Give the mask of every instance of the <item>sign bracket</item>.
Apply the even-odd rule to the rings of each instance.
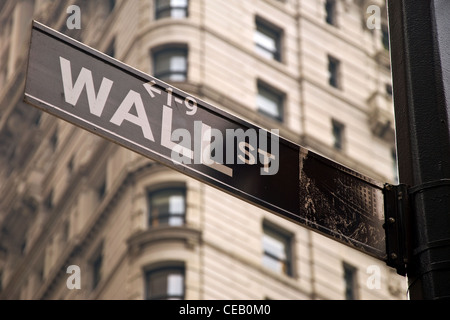
[[[397,185],[397,186],[386,184],[383,190],[384,195],[385,217],[385,222],[383,226],[386,233],[386,263],[387,265],[396,269],[398,274],[405,276],[406,274],[406,267],[411,256],[409,251],[410,235],[409,231],[410,219],[410,200],[408,187],[404,184]]]

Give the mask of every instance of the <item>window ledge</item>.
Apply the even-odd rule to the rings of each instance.
[[[388,96],[383,94],[379,92],[375,92],[368,100],[369,110],[369,123],[373,134],[382,139],[386,141],[391,142],[395,140],[394,116],[393,113],[392,100]]]
[[[383,66],[388,70],[390,70],[391,66],[390,57],[389,51],[387,50],[382,46],[374,53],[373,57],[379,64]]]
[[[145,248],[154,244],[165,242],[179,242],[184,243],[187,249],[191,249],[200,243],[201,239],[201,231],[197,229],[187,226],[174,227],[172,226],[162,226],[160,227],[151,227],[147,230],[139,231],[130,236],[127,242],[129,250],[132,254],[138,254]]]

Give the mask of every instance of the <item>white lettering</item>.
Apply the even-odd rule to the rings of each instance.
[[[167,104],[170,108],[172,105],[172,94],[173,90],[170,88],[166,88],[167,94]]]
[[[143,134],[145,138],[154,142],[155,141],[150,126],[143,103],[140,94],[132,90],[131,89],[125,98],[120,105],[111,119],[110,122],[119,126],[121,125],[124,120],[126,120],[136,125],[141,127]],[[134,105],[137,112],[137,116],[130,113],[130,109]]]
[[[176,159],[172,158],[175,162],[179,162],[184,163],[181,161],[179,161],[179,157],[177,155],[181,154],[186,157],[190,159],[194,158],[192,150],[184,146],[178,145],[172,141],[172,109],[165,105],[163,107],[162,123],[161,134],[161,145],[171,150],[172,150],[172,156],[175,156]],[[189,135],[189,140],[191,142],[190,134],[187,130],[183,129],[177,129],[177,137],[173,137],[176,139],[177,138],[183,137],[183,141],[187,141],[187,135]],[[191,144],[189,141],[189,146]]]
[[[226,129],[226,139],[227,143],[226,148],[226,164],[233,164],[235,159],[234,154],[235,156],[235,144],[234,142],[236,137],[238,145],[242,142],[246,142],[247,137],[248,139],[248,144],[252,146],[257,146],[257,135],[255,129],[249,129],[245,131],[240,128],[235,130],[231,129]],[[237,164],[244,164],[246,159],[242,156],[240,157],[238,156]],[[256,152],[254,152],[252,157],[256,157]],[[253,151],[255,150],[253,147]]]
[[[278,172],[279,168],[279,129],[271,129],[271,153],[267,152],[268,149],[267,144],[267,133],[264,129],[259,131],[259,147],[258,152],[260,155],[260,161],[264,164],[264,168],[261,168],[260,173],[262,175],[274,175]]]
[[[258,153],[260,154],[260,160],[264,165],[264,167],[260,170],[261,175],[265,175],[269,174],[269,164],[272,162],[270,161],[275,159],[275,156],[261,149],[258,149]]]
[[[75,265],[70,265],[67,269],[66,273],[70,274],[72,275],[67,278],[66,285],[69,290],[78,289],[76,290],[81,289],[81,271],[79,266]]]
[[[200,122],[202,127],[201,150],[201,163],[202,163],[218,171],[231,177],[233,176],[233,170],[230,168],[222,164],[223,160],[223,140],[221,132],[217,129],[214,129],[214,135],[215,139],[214,144],[214,148],[211,148],[212,133],[213,131],[211,127],[207,125]],[[211,157],[212,150],[215,150],[216,155],[213,157],[219,161],[214,161]],[[195,125],[199,122],[195,121]]]
[[[161,94],[161,90],[155,88],[152,86],[156,85],[156,82],[153,80],[148,83],[144,83],[143,85],[144,87],[152,98],[156,97],[155,96],[154,93]]]
[[[71,6],[67,7],[66,13],[73,13],[67,18],[66,23],[66,25],[69,30],[76,29],[81,29],[81,11],[79,6],[75,5],[69,5]]]
[[[367,278],[366,284],[369,289],[380,289],[381,287],[381,270],[379,266],[375,265],[369,265],[366,270],[366,273],[371,275]]]
[[[176,144],[171,141],[168,141],[173,145],[172,149],[171,158],[174,163],[181,164],[191,164],[192,155],[192,151],[188,148],[182,145],[181,142],[185,145],[191,145],[191,133],[186,129],[180,128],[175,130],[174,130],[171,136],[171,140],[178,141],[182,138],[180,142]]]
[[[179,315],[206,315],[207,319],[208,318],[212,315],[213,308],[215,307],[205,307],[197,306],[199,307],[189,306],[187,303],[185,308],[184,306],[180,307]]]
[[[112,86],[114,82],[106,78],[103,78],[98,94],[96,95],[91,71],[83,67],[75,83],[72,82],[72,74],[70,61],[60,56],[60,64],[61,68],[64,92],[65,101],[74,106],[76,105],[82,91],[85,86],[87,95],[90,113],[100,117],[103,111],[107,99]]]
[[[238,145],[241,152],[245,154],[246,157],[245,157],[240,154],[239,153],[238,157],[242,162],[247,164],[252,165],[256,164],[256,157],[249,151],[254,151],[255,149],[253,146],[248,143],[244,141],[240,141]]]
[[[265,315],[270,314],[271,310],[270,309],[270,305],[238,305],[235,304],[231,305],[225,305],[223,308],[223,313],[229,315],[229,314],[238,315],[267,314]]]
[[[379,6],[375,5],[370,5],[369,7],[368,5],[366,12],[367,14],[371,14],[367,19],[366,24],[367,28],[372,30],[375,29],[381,29],[381,10]]]
[[[186,112],[187,115],[193,115],[196,113],[197,109],[197,103],[195,99],[189,96],[185,98],[185,105],[186,107],[189,111]]]

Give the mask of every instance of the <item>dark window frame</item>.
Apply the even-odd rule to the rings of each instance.
[[[74,171],[74,167],[75,157],[73,154],[69,159],[67,163],[67,167],[66,165],[69,174],[72,174]]]
[[[109,13],[112,13],[114,10],[116,6],[116,0],[108,0],[108,9]]]
[[[255,41],[254,43],[255,47],[268,53],[272,56],[274,61],[282,62],[282,46],[283,30],[269,22],[257,16],[255,19],[255,31],[263,34],[274,40],[275,44],[275,51],[272,51],[267,48],[259,43]]]
[[[96,191],[97,197],[99,201],[102,201],[104,198],[107,192],[107,185],[106,176],[105,176],[99,181],[101,181],[99,185],[97,186]]]
[[[110,42],[106,50],[105,49],[105,54],[109,55],[111,57],[115,58],[116,54],[116,39],[117,38],[113,37]]]
[[[326,0],[325,3],[325,20],[327,24],[337,27],[337,4],[336,0]]]
[[[34,119],[34,122],[33,122],[36,127],[39,127],[40,124],[42,119],[42,114],[43,112],[39,110],[36,115]]]
[[[358,298],[358,294],[357,289],[358,291],[357,280],[357,268],[345,262],[343,264],[343,274],[345,286],[345,299],[348,300],[355,300]]]
[[[337,120],[333,119],[332,120],[332,132],[334,140],[333,143],[333,148],[340,151],[344,150],[345,144],[345,131],[346,125],[341,122]]]
[[[56,128],[50,138],[49,142],[53,152],[57,151],[58,145],[59,135],[58,128]]]
[[[329,71],[328,84],[332,87],[333,87],[337,89],[342,89],[341,68],[341,61],[338,59],[330,55],[328,55],[328,73]]]
[[[260,80],[257,80],[257,98],[263,95],[261,91],[264,91],[270,95],[277,97],[275,100],[269,99],[277,105],[279,115],[275,116],[260,108],[257,102],[258,112],[272,119],[274,119],[282,123],[284,120],[286,94],[279,90],[275,88]]]
[[[280,259],[276,256],[266,250],[263,244],[263,257],[267,256],[271,259],[275,260],[282,263],[286,267],[281,273],[290,277],[294,277],[294,262],[293,239],[293,235],[287,231],[283,229],[265,221],[263,224],[263,235],[268,236],[277,240],[283,239],[281,240],[285,245],[285,252],[286,258],[284,261]]]
[[[163,81],[175,81],[180,82],[187,81],[188,77],[189,61],[188,62],[189,54],[189,50],[187,45],[181,44],[174,44],[156,48],[151,51],[152,60],[153,64],[153,76]],[[165,70],[161,72],[156,72],[157,68],[156,66],[160,57],[165,55],[172,56],[183,56],[185,60],[185,66],[186,66],[184,70]],[[175,80],[171,78],[174,76],[182,76],[183,80]]]
[[[25,237],[21,243],[20,248],[20,252],[22,256],[25,255],[27,247],[27,240]]]
[[[387,96],[392,97],[393,95],[393,88],[391,84],[390,83],[386,83],[385,86],[385,91],[387,95]]]
[[[104,250],[103,241],[97,248],[89,261],[89,264],[91,276],[91,289],[92,291],[96,289],[102,280],[102,276],[104,257]]]
[[[53,209],[55,204],[54,201],[54,189],[52,188],[47,195],[47,196],[44,200],[44,206],[47,210],[51,210]]]
[[[157,268],[146,270],[144,275],[145,279],[145,300],[171,300],[175,299],[184,300],[186,293],[186,269],[184,265],[175,264],[173,265],[165,265]],[[172,274],[180,274],[183,280],[182,293],[181,295],[170,295],[169,292],[162,293],[158,293],[154,295],[150,296],[150,291],[149,293],[150,285],[150,277],[160,274],[164,274],[164,273],[168,276]]]
[[[182,225],[186,225],[187,197],[187,190],[185,186],[168,186],[170,187],[161,188],[153,190],[148,192],[147,197],[148,208],[147,221],[147,225],[150,227],[156,227],[161,225],[166,226],[170,226],[170,218],[177,218],[177,217],[182,219]],[[159,213],[156,218],[152,213],[152,198],[161,194],[169,193],[168,192],[173,194],[182,195],[184,200],[184,204],[183,213],[175,214],[169,212]]]
[[[173,14],[172,13],[177,10],[179,11],[183,11],[184,13],[184,17],[182,18],[187,18],[189,15],[189,0],[186,0],[186,6],[180,6],[172,5],[170,0],[167,5],[163,6],[158,5],[159,0],[156,0],[154,3],[155,20],[157,20],[165,18],[174,18]]]
[[[389,31],[388,25],[386,23],[382,23],[381,32],[381,41],[385,50],[389,51],[390,46]]]

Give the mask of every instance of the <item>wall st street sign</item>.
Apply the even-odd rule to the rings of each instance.
[[[24,100],[28,103],[51,114],[219,189],[348,245],[382,260],[386,260],[386,248],[384,222],[383,185],[278,136],[278,130],[265,130],[211,105],[172,86],[122,63],[39,23],[33,22]]]

